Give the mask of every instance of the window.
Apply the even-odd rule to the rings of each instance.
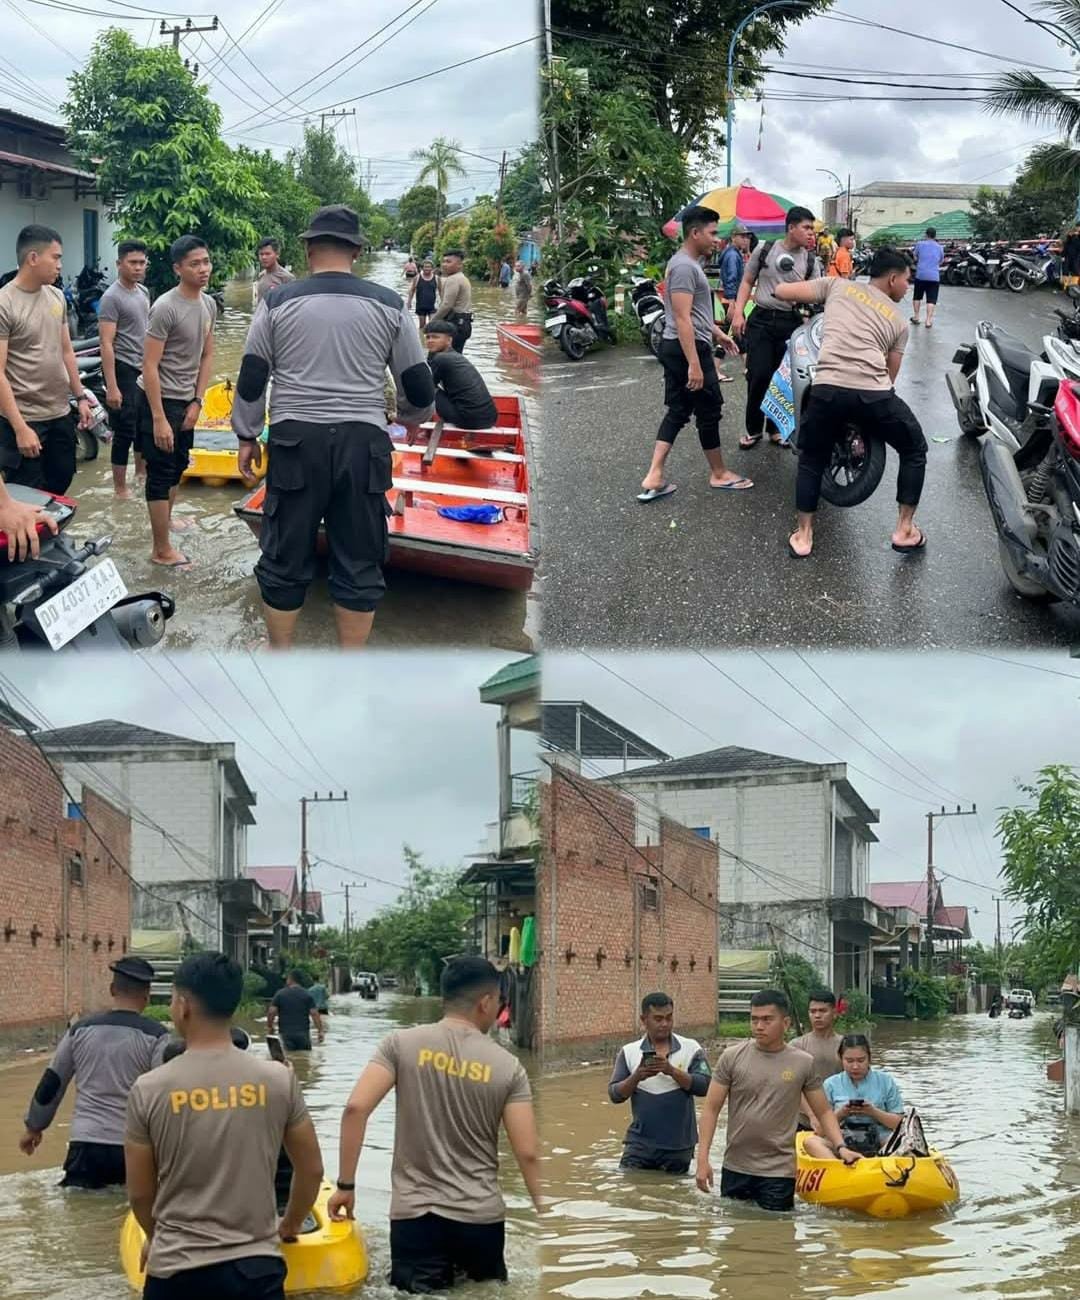
[[[691,828],[695,834],[704,839],[711,839],[711,828],[707,826]]]
[[[642,882],[639,887],[640,906],[642,911],[659,911],[659,891],[657,885],[653,882]]]
[[[68,866],[69,881],[73,884],[81,885],[84,883],[83,862],[80,854],[76,853],[69,861]]]

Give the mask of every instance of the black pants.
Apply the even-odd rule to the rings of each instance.
[[[127,466],[130,451],[136,440],[138,428],[138,406],[140,390],[137,382],[140,372],[139,368],[117,359],[115,365],[117,385],[121,393],[122,403],[119,410],[108,412],[108,421],[113,434],[110,460],[113,466]]]
[[[190,403],[181,399],[162,398],[162,405],[165,416],[173,433],[173,449],[169,452],[158,447],[153,437],[153,415],[146,394],[140,388],[138,402],[137,447],[146,461],[147,471],[145,497],[148,502],[168,500],[172,490],[178,486],[188,465],[194,438],[194,429],[181,430]]]
[[[291,1035],[282,1033],[282,1043],[284,1048],[288,1051],[310,1051],[312,1046],[310,1034],[293,1034]]]
[[[182,1271],[164,1279],[147,1275],[142,1300],[284,1300],[284,1283],[287,1270],[283,1258],[267,1256],[253,1256],[218,1264]]]
[[[744,1174],[724,1167],[721,1172],[721,1195],[729,1198],[752,1201],[764,1210],[777,1211],[791,1210],[794,1206],[795,1178],[769,1177]]]
[[[447,423],[459,428],[469,430],[481,430],[490,428],[497,422],[497,409],[492,401],[490,408],[479,415],[465,415],[461,413],[444,389],[438,388],[435,395],[435,405],[437,416]]]
[[[748,386],[745,419],[746,433],[753,437],[761,436],[767,421],[760,407],[776,371],[784,357],[790,336],[803,320],[793,311],[781,311],[756,307],[747,323],[744,337],[747,353],[747,380]],[[769,420],[768,427],[772,432],[779,432]]]
[[[126,1179],[124,1151],[123,1145],[73,1141],[69,1143],[63,1167],[64,1175],[60,1186],[96,1189],[125,1184]]]
[[[667,409],[657,434],[657,441],[673,444],[678,434],[693,415],[696,421],[700,444],[704,451],[714,450],[720,447],[719,428],[723,405],[712,345],[697,340],[697,354],[703,375],[703,387],[695,391],[688,390],[689,365],[679,341],[663,339],[659,356],[663,367],[665,384],[664,402]]]
[[[694,1149],[657,1151],[647,1152],[642,1149],[627,1145],[624,1149],[619,1168],[627,1170],[657,1170],[668,1173],[679,1174],[686,1174],[689,1169]]]
[[[506,1281],[508,1276],[504,1259],[505,1225],[503,1221],[486,1224],[462,1223],[429,1213],[417,1218],[391,1221],[391,1261],[390,1284],[398,1289],[415,1293],[434,1293],[450,1288],[459,1274],[475,1281]]]
[[[893,392],[848,389],[830,385],[814,385],[800,429],[796,500],[798,512],[813,513],[818,508],[822,478],[831,461],[835,441],[849,423],[858,426],[865,436],[879,436],[897,452],[900,461],[897,490],[897,503],[912,506],[918,505],[925,476],[927,444],[918,421],[906,403]]]
[[[447,318],[455,327],[456,332],[452,344],[453,349],[463,355],[466,343],[472,335],[472,315],[463,313],[451,313]]]
[[[937,305],[940,287],[940,282],[916,279],[914,280],[913,295],[913,302],[921,302],[925,296],[928,305]]]
[[[315,572],[316,546],[320,524],[324,522],[329,552],[329,592],[335,604],[355,612],[373,612],[385,591],[383,569],[388,556],[387,493],[392,484],[391,442],[385,428],[357,421],[326,425],[287,419],[270,427],[267,487],[260,538],[261,557],[254,570],[264,602],[271,608],[286,611],[300,610]]]
[[[4,418],[0,416],[0,468],[7,482],[41,490],[57,495],[65,495],[74,477],[76,466],[76,417],[71,412],[51,420],[27,422],[38,435],[41,445],[40,455],[36,457],[24,457],[18,448],[14,427]]]

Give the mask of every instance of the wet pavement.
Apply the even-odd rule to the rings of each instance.
[[[960,435],[944,378],[957,345],[972,341],[978,320],[993,319],[1040,351],[1042,334],[1052,331],[1062,294],[945,288],[932,332],[914,325],[897,388],[919,417],[929,444],[926,487],[917,519],[928,535],[928,551],[917,557],[897,556],[889,544],[896,513],[894,452],[877,493],[859,508],[840,510],[822,504],[812,559],[798,563],[787,554],[787,539],[794,526],[795,456],[767,445],[740,451],[746,397],[739,358],[723,363],[736,382],[723,385],[722,445],[730,467],[755,479],[754,490],[740,494],[709,491],[705,462],[692,424],[681,433],[668,464],[677,493],[644,506],[636,501],[663,413],[661,369],[641,345],[599,346],[576,364],[549,347],[544,361],[545,472],[539,484],[545,538],[543,636],[545,647],[712,645],[880,647],[1046,646],[1080,643],[1080,613],[1061,605],[1033,606],[1011,592],[998,563],[997,540],[981,483],[976,442]]]
[[[46,1062],[36,1056],[33,1061],[0,1070],[0,1296],[8,1300],[130,1300],[134,1297],[119,1266],[118,1240],[127,1205],[122,1192],[67,1192],[58,1187],[71,1110],[70,1095],[32,1161],[16,1149],[25,1107]],[[348,1095],[379,1040],[393,1028],[438,1019],[440,1012],[437,1001],[384,995],[375,1005],[351,994],[332,998],[326,1043],[293,1058],[320,1141],[328,1180],[337,1179],[339,1122]],[[345,1300],[362,1294],[366,1300],[390,1300],[400,1294],[384,1281],[389,1268],[389,1175],[392,1150],[394,1108],[392,1093],[370,1121],[357,1176],[357,1216],[362,1225],[370,1258],[369,1280],[360,1288],[332,1294]],[[507,1263],[516,1295],[536,1294],[538,1222],[511,1154],[504,1149],[500,1182],[507,1205]],[[453,1292],[463,1300],[495,1296],[498,1284],[467,1284]],[[265,1023],[247,1026],[261,1040],[265,1035]],[[251,1050],[265,1052],[265,1045],[257,1041]]]
[[[195,526],[174,539],[196,566],[189,574],[167,571],[150,564],[149,527],[144,500],[116,501],[112,489],[107,446],[96,461],[80,465],[70,493],[80,503],[72,531],[78,537],[113,535],[111,554],[131,591],[165,589],[176,598],[177,612],[168,627],[163,647],[244,650],[260,645],[265,634],[257,585],[252,575],[258,555],[258,544],[246,524],[233,514],[233,507],[248,491],[240,480],[218,489],[190,480],[181,486],[176,512]],[[484,645],[517,651],[529,649],[537,620],[535,597],[390,570],[387,594],[379,608],[370,642],[371,646]],[[539,428],[538,379],[527,371],[502,361],[498,352],[495,321],[514,319],[511,295],[485,285],[474,287],[474,331],[466,355],[483,373],[493,393],[517,393],[525,398],[534,438]],[[236,378],[252,311],[252,283],[239,281],[226,287],[226,309],[216,328],[214,381]],[[324,647],[336,645],[332,607],[322,571],[312,587],[297,632],[297,647]],[[406,295],[408,284],[401,272],[405,254],[378,254],[366,265],[357,264],[361,273]]]
[[[954,1017],[935,1024],[883,1023],[874,1030],[875,1063],[896,1076],[906,1102],[917,1106],[931,1144],[947,1155],[960,1181],[960,1200],[953,1210],[899,1220],[876,1220],[798,1203],[793,1213],[774,1214],[699,1193],[692,1180],[651,1173],[623,1174],[617,1168],[629,1107],[615,1108],[606,1097],[607,1072],[583,1070],[545,1080],[540,1087],[546,1194],[555,1199],[541,1236],[542,1294],[581,1300],[631,1300],[646,1296],[701,1300],[794,1300],[805,1297],[853,1300],[1003,1300],[1021,1297],[1072,1300],[1080,1293],[1080,1226],[1074,1208],[1080,1177],[1080,1127],[1062,1114],[1062,1088],[1045,1080],[1045,1060],[1057,1055],[1047,1014],[1026,1021],[990,1020],[983,1016]],[[719,1178],[723,1130],[716,1137],[712,1162]]]

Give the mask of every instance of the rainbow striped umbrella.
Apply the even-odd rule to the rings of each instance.
[[[743,184],[738,186],[714,188],[702,194],[681,210],[663,226],[663,233],[670,238],[679,238],[682,215],[689,207],[704,206],[717,212],[719,219],[717,234],[722,237],[727,236],[736,225],[742,225],[761,237],[784,232],[785,212],[794,205],[783,196],[758,190],[751,185]]]

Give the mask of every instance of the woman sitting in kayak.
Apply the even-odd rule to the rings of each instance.
[[[875,1155],[881,1144],[900,1123],[904,1106],[898,1086],[889,1073],[871,1068],[871,1048],[868,1038],[861,1034],[848,1034],[841,1039],[839,1057],[842,1071],[824,1080],[824,1091],[834,1110],[847,1146],[866,1155]],[[837,1158],[831,1146],[822,1136],[814,1135],[805,1139],[805,1153],[820,1159]]]

